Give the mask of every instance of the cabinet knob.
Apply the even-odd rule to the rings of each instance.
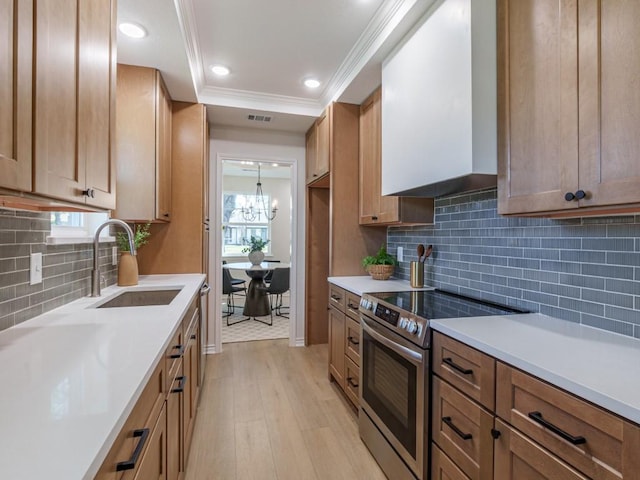
[[[170,216],[170,214],[168,213],[164,213],[163,216],[167,218],[171,217]]]
[[[88,188],[82,191],[82,195],[87,197],[94,198],[95,198],[95,190],[91,188]]]
[[[376,216],[372,216],[372,220],[374,221],[378,220],[378,217]]]
[[[586,193],[582,190],[579,190],[575,192],[575,195],[576,199],[580,200],[586,197]]]
[[[575,195],[571,192],[567,192],[564,197],[566,201],[571,201],[575,200]]]
[[[566,201],[571,201],[584,199],[586,196],[586,192],[582,190],[577,190],[575,193],[569,192],[566,193],[564,197]]]

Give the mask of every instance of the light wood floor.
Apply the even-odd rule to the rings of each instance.
[[[327,377],[327,345],[298,348],[289,347],[286,340],[267,340],[225,345],[222,353],[207,356],[206,376],[202,391],[187,471],[186,480],[216,480],[283,479],[299,480],[350,479],[383,480],[385,477],[359,438],[355,413]]]

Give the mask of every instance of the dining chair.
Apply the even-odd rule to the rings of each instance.
[[[230,273],[228,269],[223,268],[222,274],[223,278],[223,294],[227,295],[227,310],[225,315],[227,327],[239,322],[229,323],[229,318],[235,311],[235,299],[234,295],[243,292],[246,296],[246,288],[243,286],[234,286],[232,283],[232,278]]]
[[[236,286],[241,285],[246,288],[245,284],[247,280],[231,277],[231,281],[232,285]],[[227,262],[226,260],[222,260],[222,264],[224,265],[228,263]]]
[[[270,283],[273,275],[273,271],[275,270],[270,270],[265,276],[263,280],[267,285]],[[278,260],[269,260],[269,263],[279,263],[282,261]]]
[[[290,308],[283,305],[283,294],[290,290],[290,267],[285,268],[278,268],[274,269],[271,281],[265,292],[270,295],[271,313],[273,319],[273,312],[279,317],[290,318],[282,313],[282,308]]]

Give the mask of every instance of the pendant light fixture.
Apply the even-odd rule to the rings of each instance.
[[[264,217],[267,221],[271,221],[275,219],[278,210],[277,205],[277,201],[274,201],[269,212],[269,210],[263,193],[261,179],[261,168],[258,162],[258,178],[255,196],[248,206],[244,206],[240,208],[244,221],[249,222],[259,221]]]

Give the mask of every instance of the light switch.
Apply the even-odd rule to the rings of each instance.
[[[34,253],[30,255],[30,284],[33,285],[38,284],[42,282],[42,253]]]
[[[118,248],[117,246],[113,246],[112,249],[112,265],[115,266],[118,264]]]
[[[398,248],[397,246],[397,258],[398,262],[402,262],[404,261],[403,256],[403,247],[399,246]]]

